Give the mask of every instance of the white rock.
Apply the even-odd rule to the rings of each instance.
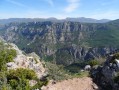
[[[85,70],[90,70],[91,68],[91,66],[90,65],[86,65],[84,69]]]
[[[117,65],[119,68],[119,60],[117,59],[115,59]]]

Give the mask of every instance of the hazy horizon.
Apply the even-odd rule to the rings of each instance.
[[[6,19],[53,19],[53,18],[58,20],[62,20],[70,18],[73,19],[71,18],[75,19],[79,18],[82,19],[80,18],[84,19],[88,19],[101,20],[117,20],[115,19],[107,19],[105,18],[99,19],[86,17],[72,17],[60,18],[52,17],[48,17],[44,18],[40,17],[36,18],[38,17],[34,18],[25,17],[21,18],[17,17],[12,17],[14,18],[3,18],[1,19],[0,17],[1,20]],[[117,19],[118,19],[118,18],[117,17]]]

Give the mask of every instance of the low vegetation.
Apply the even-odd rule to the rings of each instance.
[[[17,55],[16,50],[12,49],[10,49],[8,45],[4,45],[4,43],[2,42],[0,42],[0,70],[1,70],[5,67],[6,63],[11,62],[13,62],[13,60],[16,56]]]
[[[56,81],[66,80],[67,79],[76,78],[80,77],[89,76],[89,72],[87,71],[83,71],[83,72],[77,69],[79,71],[73,72],[72,72],[67,69],[63,66],[62,65],[58,65],[48,62],[46,62],[46,67],[48,68],[49,78],[50,79],[52,79]]]
[[[97,60],[92,60],[87,63],[92,67],[96,65],[99,65],[99,61]]]
[[[66,79],[71,78],[69,74],[68,75],[66,70],[63,69],[65,68],[61,65],[57,65],[49,62],[46,62],[46,67],[48,68],[49,78],[49,79],[53,79],[57,81]]]
[[[20,68],[19,69],[6,71],[2,72],[0,72],[0,90],[27,90],[40,89],[43,85],[47,85],[48,82],[47,79],[43,81],[39,80],[36,75],[36,73],[32,70]],[[31,80],[34,80],[38,83],[34,86],[30,86],[29,81]]]

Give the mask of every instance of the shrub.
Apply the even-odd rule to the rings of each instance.
[[[16,54],[16,50],[12,49],[4,49],[0,51],[0,71],[1,71],[3,66],[5,66],[5,64],[9,62],[13,62],[13,58],[16,57],[17,53]]]
[[[16,57],[17,55],[16,50],[14,49],[8,49],[5,51],[9,54],[7,55],[11,55],[12,57]]]
[[[8,85],[9,84],[10,84],[12,88],[12,89],[19,90],[20,90],[21,87],[21,90],[30,90],[29,80],[37,79],[35,78],[37,77],[35,72],[32,70],[20,68],[19,69],[13,70],[9,70],[7,74]]]
[[[32,70],[20,68],[16,69],[18,70],[10,70],[7,75],[7,77],[9,80],[13,79],[17,79],[22,78],[31,80],[37,77],[34,71]]]
[[[100,63],[96,60],[92,60],[87,63],[92,67],[99,64]]]
[[[16,88],[18,84],[17,80],[13,79],[12,79],[10,80],[9,81],[9,85],[10,83],[11,87]]]

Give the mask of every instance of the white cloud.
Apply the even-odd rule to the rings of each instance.
[[[70,4],[63,10],[67,13],[70,13],[77,9],[79,6],[79,1],[81,0],[68,0],[66,1]]]
[[[27,8],[27,6],[14,0],[5,0],[8,1],[10,3],[11,3],[18,6]]]

